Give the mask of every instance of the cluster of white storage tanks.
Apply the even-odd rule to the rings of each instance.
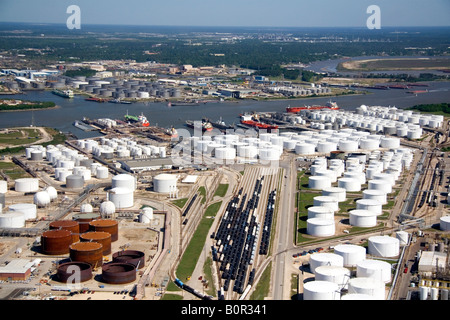
[[[55,172],[54,176],[56,180],[64,184],[65,183],[67,188],[82,188],[85,182],[90,180],[94,177],[101,179],[107,179],[109,176],[107,168],[89,158],[85,155],[80,153],[76,150],[67,147],[63,145],[59,145],[55,146],[49,145],[46,150],[45,158],[55,168]]]
[[[190,138],[190,147],[195,151],[208,156],[220,163],[227,162],[231,163],[237,161],[250,162],[254,162],[259,159],[263,161],[275,161],[279,160],[284,148],[293,148],[289,144],[285,144],[286,137],[282,134],[272,133],[260,133],[259,137],[253,136],[248,136],[236,134],[231,134],[211,136],[204,136],[200,137],[196,136]]]
[[[109,138],[103,137],[99,141],[91,139],[81,140],[77,140],[77,145],[88,152],[103,158],[110,159],[114,157],[123,158],[127,158],[131,157],[136,158],[145,158],[158,156],[164,158],[166,157],[166,148],[150,145],[143,145],[132,139],[127,137],[117,138]]]
[[[24,228],[26,221],[34,220],[37,219],[37,212],[38,208],[47,207],[52,202],[57,199],[57,192],[55,188],[51,186],[47,186],[47,187],[39,191],[39,180],[34,178],[23,178],[15,180],[15,192],[34,193],[33,198],[33,203],[14,203],[8,206],[4,212],[3,208],[4,203],[0,204],[0,228]],[[1,183],[2,188],[1,188],[0,193],[5,194],[7,193],[7,185],[5,180],[5,183]]]
[[[347,192],[362,192],[362,198],[356,201],[357,208],[350,211],[350,225],[361,227],[372,227],[376,226],[378,216],[383,215],[383,205],[387,205],[387,195],[391,193],[404,168],[409,168],[413,158],[412,149],[404,148],[399,148],[394,151],[386,151],[376,150],[365,153],[351,153],[346,160],[340,159],[332,159],[328,160],[324,157],[318,157],[314,159],[310,167],[310,176],[308,182],[308,188],[322,191],[322,196],[314,197],[314,206],[308,210],[308,224],[307,231],[309,235],[323,237],[334,235],[333,213],[339,210],[339,202],[345,201]],[[332,208],[331,212],[326,215],[322,214],[318,217],[312,213],[318,211],[317,207],[323,207]],[[368,189],[362,189],[366,184]],[[330,218],[324,222],[324,217]]]
[[[400,244],[407,244],[397,239],[405,236],[399,231],[395,237],[385,236],[377,236],[369,237],[369,247],[367,251],[365,247],[352,244],[341,244],[334,247],[334,252],[327,252],[315,253],[310,256],[309,263],[310,272],[314,275],[314,280],[304,283],[304,289],[303,300],[386,300],[386,285],[392,281],[392,269],[391,264],[380,259],[384,257],[398,257]],[[378,248],[381,243],[387,246],[382,249]],[[377,250],[373,251],[372,245],[377,246]],[[355,271],[353,274],[351,270]]]
[[[311,127],[315,129],[325,129],[326,123],[331,124],[336,124],[340,127],[344,127],[369,130],[373,132],[380,133],[387,135],[395,135],[399,137],[406,137],[410,139],[417,139],[421,138],[423,131],[422,127],[435,128],[440,128],[443,122],[443,116],[437,115],[426,115],[415,113],[409,110],[400,110],[394,107],[370,106],[362,105],[356,109],[356,113],[342,110],[326,110],[314,111],[309,115],[311,123]]]

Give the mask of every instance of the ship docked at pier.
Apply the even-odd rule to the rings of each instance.
[[[302,111],[303,110],[320,110],[324,109],[333,110],[338,110],[339,108],[336,102],[332,101],[330,101],[325,104],[326,105],[317,105],[298,107],[287,107],[286,110],[289,113],[298,113]]]
[[[74,96],[74,94],[72,90],[67,90],[55,89],[51,92],[54,94],[65,98],[73,98]]]

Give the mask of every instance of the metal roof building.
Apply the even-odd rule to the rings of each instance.
[[[26,259],[15,259],[10,262],[5,266],[0,267],[0,280],[24,280],[28,279],[31,274],[32,268],[34,263]]]
[[[165,158],[148,159],[138,160],[120,161],[123,169],[131,173],[135,173],[145,171],[157,170],[162,168],[166,168],[171,169],[173,166],[172,158],[169,157]]]

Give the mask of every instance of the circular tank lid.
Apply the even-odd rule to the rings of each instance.
[[[42,236],[48,238],[61,238],[71,236],[71,232],[69,230],[61,229],[55,229],[53,230],[45,231]]]
[[[49,226],[54,227],[72,227],[78,225],[78,222],[73,220],[55,220],[57,221],[52,221],[49,225]]]
[[[89,231],[91,232],[87,232],[80,235],[80,238],[92,240],[96,240],[110,238],[111,236],[111,234],[107,232],[99,231]]]
[[[104,246],[100,243],[96,242],[77,242],[75,243],[70,245],[69,247],[71,250],[82,251],[88,251],[101,249]]]
[[[311,281],[304,284],[304,289],[315,292],[332,292],[336,291],[336,293],[339,289],[339,288],[338,284],[328,281],[320,281],[315,280],[317,281]]]
[[[99,227],[106,226],[114,226],[118,224],[118,221],[109,219],[98,219],[90,222],[89,224],[93,226],[101,226]]]

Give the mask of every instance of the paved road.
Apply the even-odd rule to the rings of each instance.
[[[286,300],[290,299],[290,274],[286,274],[287,249],[293,246],[293,238],[292,225],[293,221],[292,217],[295,206],[294,204],[296,188],[296,175],[295,160],[289,157],[290,158],[280,161],[280,165],[284,170],[280,195],[281,196],[280,200],[279,215],[277,224],[278,228],[277,236],[274,249],[274,268],[273,272],[274,276],[273,285],[273,300]]]

